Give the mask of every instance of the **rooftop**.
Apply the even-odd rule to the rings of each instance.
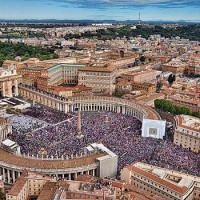
[[[109,66],[111,67],[85,67],[78,70],[80,71],[84,71],[99,72],[106,72],[110,73],[114,71],[116,68],[117,67],[111,66],[113,67]]]
[[[131,71],[123,74],[123,75],[127,75],[136,76],[150,73],[158,73],[158,74],[162,72],[160,71],[149,69],[150,70],[139,71],[135,72],[137,71]]]
[[[26,183],[27,185],[27,181],[25,177],[25,176],[24,172],[17,180],[13,187],[11,189],[8,194],[9,195],[17,196],[18,194],[24,186]]]
[[[190,188],[193,184],[194,182],[193,177],[188,177],[188,181],[185,177],[185,175],[181,176],[180,174],[181,181],[178,183],[173,182],[166,178],[167,172],[164,168],[160,168],[155,166],[153,166],[153,169],[151,165],[149,165],[141,163],[135,163],[134,165],[130,166],[129,166],[126,168],[132,172],[133,172],[156,182],[157,183],[162,185],[180,194],[184,195]],[[144,166],[146,165],[147,167]]]
[[[200,136],[200,119],[198,118],[187,115],[179,115],[175,118],[177,118],[177,126],[179,126],[183,128],[189,129],[196,132],[199,132],[199,138]]]
[[[6,164],[27,168],[46,169],[61,169],[79,167],[92,164],[96,162],[96,159],[100,157],[105,156],[105,153],[101,153],[93,155],[86,157],[73,159],[65,160],[47,160],[35,159],[27,158],[10,153],[0,148],[1,162],[8,163]]]

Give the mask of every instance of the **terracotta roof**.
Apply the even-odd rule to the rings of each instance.
[[[114,67],[104,67],[106,68],[100,67],[85,67],[78,70],[80,71],[84,71],[99,72],[106,72],[110,73],[116,68]]]
[[[130,81],[123,81],[125,80],[119,82],[115,85],[120,86],[129,86],[133,83]]]
[[[57,86],[52,86],[52,88],[56,91],[71,91],[74,89],[71,87]]]
[[[27,182],[27,178],[26,180],[25,175],[26,172],[23,172],[25,173],[21,173],[23,174],[18,178],[16,182],[9,192],[8,195],[17,196]]]
[[[125,183],[123,183],[115,181],[107,180],[111,182],[112,182],[112,187],[121,188],[123,188],[125,185]]]
[[[77,90],[75,91],[85,91],[92,90],[92,88],[90,87],[88,87],[84,85],[78,85],[74,87],[73,90],[73,91]]]
[[[61,169],[78,167],[87,165],[95,163],[97,158],[104,156],[105,156],[105,153],[101,153],[93,155],[86,157],[73,159],[65,160],[43,160],[31,159],[18,156],[14,154],[8,152],[2,149],[0,149],[0,161],[4,162],[11,165],[15,165],[21,167],[29,168],[46,169]]]
[[[128,166],[127,168],[131,171],[135,172],[143,176],[144,177],[146,177],[164,186],[181,194],[185,194],[188,190],[188,188],[184,186],[182,187],[180,187],[172,183],[160,178],[153,174],[144,170],[138,168],[134,166]]]
[[[37,199],[38,200],[49,200],[53,198],[57,189],[56,182],[47,182],[43,187]]]
[[[121,74],[123,75],[136,76],[138,76],[144,74],[153,73],[151,72],[155,72],[158,70],[147,70],[143,71],[139,71],[135,72],[137,71],[132,71]]]
[[[2,123],[6,122],[6,119],[1,117],[0,118],[0,123]]]
[[[181,115],[177,115],[176,117],[177,121],[177,126],[179,126],[183,128],[188,129],[192,131],[199,132],[199,129],[197,129],[181,124],[183,123],[182,116]],[[191,115],[191,117],[192,117],[192,116]]]
[[[93,178],[93,176],[89,175],[79,175],[76,180],[77,181],[90,182]]]

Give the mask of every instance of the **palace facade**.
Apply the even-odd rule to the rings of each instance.
[[[18,85],[21,80],[21,76],[19,75],[17,75],[15,66],[13,65],[12,65],[7,69],[1,68],[0,71],[0,96],[5,97],[9,97],[18,96],[19,92],[18,91]]]
[[[197,153],[200,153],[200,119],[191,116],[183,115],[179,115],[177,116],[176,117],[176,127],[174,135],[174,144],[178,145],[184,148],[191,149],[189,150],[193,151]]]

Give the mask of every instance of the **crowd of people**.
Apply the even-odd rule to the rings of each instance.
[[[35,130],[28,134],[19,134],[19,131],[13,132],[12,139],[20,145],[22,153],[36,156],[41,150],[50,157],[60,157],[67,158],[69,155],[79,153],[88,145],[94,143],[103,143],[108,148],[119,156],[118,169],[119,170],[125,166],[135,162],[140,161],[166,168],[184,172],[200,176],[200,155],[175,145],[169,139],[165,140],[150,138],[145,138],[141,137],[141,122],[135,118],[118,113],[108,112],[81,112],[81,131],[84,137],[80,138],[77,137],[77,113],[71,113],[67,114],[45,107],[35,108],[35,107],[25,113],[26,115],[30,115],[48,123],[46,126]],[[19,125],[21,130],[24,126]]]
[[[29,117],[19,114],[18,115],[14,115],[10,117],[10,120],[12,124],[13,132],[19,134],[24,134],[28,132],[32,132],[34,130],[44,126],[46,123],[43,121],[39,120]]]
[[[68,114],[51,108],[47,108],[47,107],[41,105],[37,105],[37,106],[32,107],[23,113],[25,115],[30,116],[37,119],[42,120],[50,124],[55,124],[59,122],[63,121],[67,119],[72,115],[70,114]]]

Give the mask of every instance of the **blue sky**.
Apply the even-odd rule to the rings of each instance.
[[[0,0],[0,19],[76,19],[89,19],[100,20],[104,19],[125,20],[137,20],[140,11],[142,20],[180,20],[195,21],[200,22],[200,0],[174,0],[176,1],[168,0]]]

